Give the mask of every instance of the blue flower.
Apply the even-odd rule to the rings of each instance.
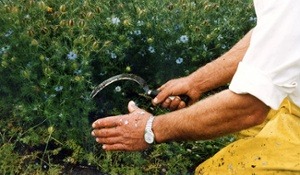
[[[144,22],[139,20],[137,23],[138,26],[143,26],[144,24]]]
[[[26,19],[31,19],[30,15],[28,14],[23,17]]]
[[[182,35],[179,40],[180,40],[181,43],[187,43],[189,39],[187,35]]]
[[[223,37],[220,33],[220,35],[218,35],[217,40],[219,41],[223,39]]]
[[[0,54],[3,54],[7,52],[10,48],[10,46],[4,46],[6,47],[2,47],[0,50]]]
[[[62,91],[63,87],[64,86],[57,86],[54,88],[56,92],[58,92]]]
[[[135,30],[134,33],[136,35],[141,35],[141,30]]]
[[[257,20],[257,18],[255,17],[250,17],[249,21],[252,22],[256,22]]]
[[[111,20],[112,24],[118,25],[120,23],[120,19],[117,17],[113,17]]]
[[[196,4],[195,2],[191,2],[190,4],[193,8],[194,6],[195,8]]]
[[[76,70],[73,72],[77,75],[80,75],[82,72],[82,70],[80,69]]]
[[[67,56],[69,60],[75,60],[77,58],[77,54],[72,51],[71,50]]]
[[[226,49],[227,47],[224,43],[221,47],[222,49]]]
[[[151,53],[155,53],[155,51],[154,47],[150,46],[149,45],[148,51]]]
[[[2,47],[1,50],[2,51],[4,52],[10,49],[10,46],[4,46],[6,47]]]
[[[203,49],[204,51],[208,51],[208,47],[204,44],[203,45]]]
[[[115,89],[116,92],[121,92],[121,90],[122,90],[120,86],[116,86]]]
[[[138,54],[139,54],[143,57],[146,55],[145,51],[143,50],[139,51]]]
[[[13,30],[10,29],[9,31],[4,34],[5,37],[9,37],[11,34],[12,36]]]
[[[182,26],[178,24],[174,26],[175,30],[177,31],[181,29],[182,27]]]
[[[116,59],[117,57],[117,55],[115,53],[111,52],[110,55],[112,59]]]
[[[184,59],[180,57],[176,59],[176,63],[178,64],[182,64],[183,60]]]

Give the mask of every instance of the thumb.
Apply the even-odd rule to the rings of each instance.
[[[137,110],[138,109],[139,109],[136,105],[134,101],[130,101],[128,104],[128,111],[131,113]]]

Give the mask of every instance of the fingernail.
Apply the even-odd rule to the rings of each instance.
[[[153,103],[157,104],[158,103],[158,99],[156,98],[154,98],[153,101]]]
[[[96,128],[98,123],[99,124],[100,124],[100,120],[98,120],[96,121],[92,124],[93,129],[94,128]]]
[[[106,145],[102,145],[102,149],[106,149]]]
[[[135,102],[133,101],[131,101],[129,102],[131,106],[135,106]]]
[[[92,136],[95,136],[95,134],[93,130],[91,133]]]

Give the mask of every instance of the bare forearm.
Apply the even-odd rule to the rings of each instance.
[[[239,95],[227,90],[199,102],[187,108],[163,115],[156,118],[154,122],[153,129],[156,136],[156,142],[163,142],[171,140],[190,140],[209,139],[242,130],[253,126],[262,123],[270,109],[265,104],[253,96],[249,95]]]
[[[238,64],[243,58],[249,46],[252,31],[250,31],[234,46],[230,50],[220,57],[212,62],[200,68],[189,76],[190,80],[194,83],[191,83],[196,86],[201,91],[207,91],[218,87],[226,84],[230,82],[237,68]]]

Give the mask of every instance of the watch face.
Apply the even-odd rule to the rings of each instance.
[[[145,140],[148,144],[152,144],[154,141],[154,134],[152,133],[147,132],[146,134],[145,132]]]

